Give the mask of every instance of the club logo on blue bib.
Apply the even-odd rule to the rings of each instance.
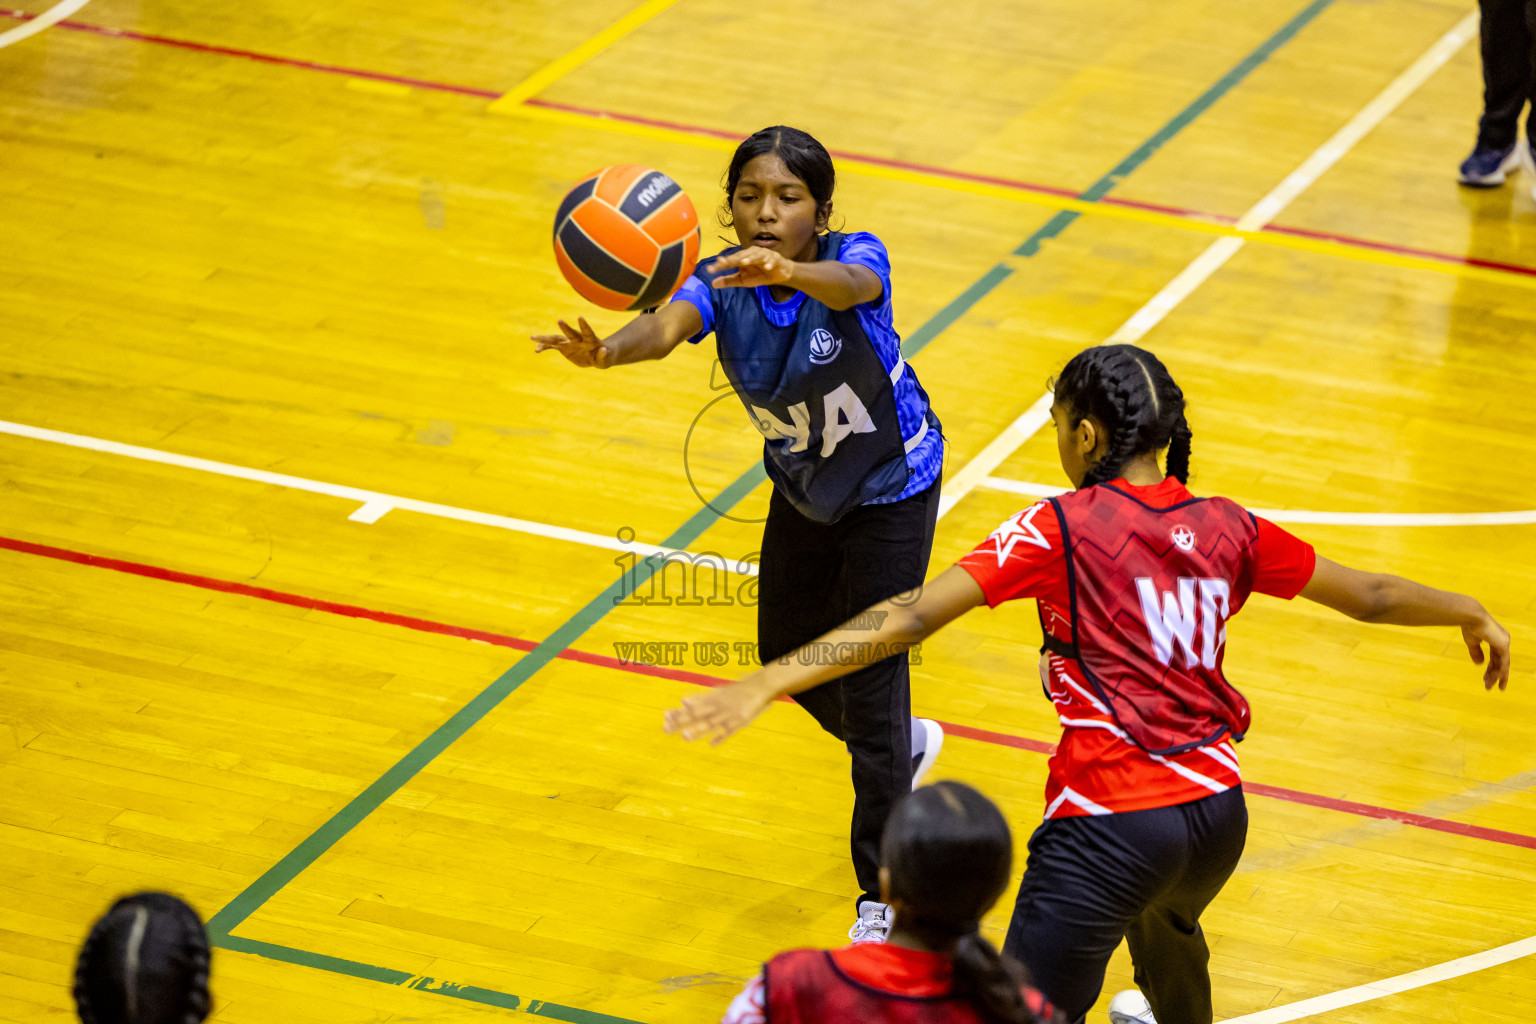
[[[809,357],[811,362],[820,365],[832,362],[840,352],[842,342],[824,329],[817,328],[812,334],[810,341],[810,353]]]

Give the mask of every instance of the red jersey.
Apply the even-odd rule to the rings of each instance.
[[[947,955],[870,941],[832,951],[796,950],[775,956],[735,999],[723,1018],[723,1024],[840,1024],[850,1021],[882,1021],[906,1024],[981,1024],[981,1016],[968,1001],[952,997],[952,959]],[[1039,1020],[1051,1020],[1055,1012],[1036,989],[1024,987],[1025,1003]]]
[[[1228,790],[1242,781],[1236,755],[1227,733],[1242,729],[1218,729],[1213,740],[1165,755],[1147,752],[1162,746],[1134,741],[1077,660],[1052,653],[1042,668],[1048,693],[1065,731],[1051,762],[1046,791],[1046,818],[1115,813],[1176,805]],[[958,563],[975,578],[990,606],[1018,598],[1035,597],[1052,647],[1060,650],[1072,642],[1070,573],[1060,523],[1049,502],[1041,502],[1013,516]],[[1252,534],[1238,541],[1246,546],[1240,588],[1291,600],[1308,583],[1316,563],[1312,547],[1263,519],[1251,518]],[[1166,621],[1153,621],[1122,629],[1122,642],[1143,644],[1151,657],[1210,661],[1217,670],[1225,628],[1208,629],[1199,641],[1167,628]],[[1152,509],[1166,509],[1195,499],[1174,477],[1157,484],[1139,488],[1117,479],[1112,486]],[[1224,615],[1236,608],[1196,594],[1189,595],[1203,613],[1205,602]],[[1177,593],[1162,606],[1176,613],[1183,595]],[[1157,608],[1160,595],[1131,595],[1127,601],[1149,600]],[[1235,708],[1218,716],[1223,723],[1239,721]],[[1242,704],[1240,721],[1246,727],[1246,704]]]

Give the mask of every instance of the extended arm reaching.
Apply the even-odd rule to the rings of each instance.
[[[880,298],[884,287],[879,277],[868,267],[831,260],[800,262],[786,258],[771,250],[755,245],[717,259],[710,270],[716,275],[710,284],[715,288],[771,286],[776,285],[793,288],[835,310],[843,310]]]
[[[968,572],[957,566],[949,569],[919,589],[876,604],[855,619],[859,626],[845,624],[728,686],[685,698],[681,707],[666,713],[665,731],[682,734],[687,741],[708,737],[716,746],[760,715],[775,699],[803,691],[904,650],[922,640],[973,607],[985,603],[984,593]],[[863,622],[877,622],[875,629],[863,628]]]
[[[555,349],[577,366],[605,369],[617,365],[664,358],[680,343],[702,330],[703,321],[698,309],[689,302],[671,302],[652,314],[642,314],[605,339],[599,340],[584,318],[578,318],[579,330],[559,320],[562,335],[533,335],[537,352]]]
[[[1352,569],[1319,556],[1312,578],[1299,594],[1363,622],[1419,626],[1460,626],[1473,663],[1484,664],[1483,643],[1488,647],[1484,678],[1485,689],[1506,689],[1510,670],[1510,635],[1476,600],[1464,595],[1435,589],[1400,577]]]

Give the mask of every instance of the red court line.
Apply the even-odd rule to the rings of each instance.
[[[937,176],[953,180],[995,185],[1021,191],[1072,199],[1079,197],[1080,191],[998,176],[961,171],[849,151],[828,150],[833,157]],[[547,100],[535,97],[523,101],[526,106],[556,110],[612,121],[666,129],[705,137],[737,142],[743,137],[738,133]],[[1131,208],[1224,224],[1236,223],[1236,219],[1187,209],[1109,196],[1097,201],[1102,204]]]
[[[203,53],[242,58],[259,62],[357,78],[379,81],[435,91],[452,93],[490,99],[499,98],[500,92],[353,68],[282,57],[236,48],[225,47],[74,21],[66,19],[59,22],[58,27],[100,35],[151,43]],[[37,15],[17,10],[0,9],[0,15],[23,21],[33,20]]]
[[[249,50],[211,45],[64,19],[57,26],[78,31],[331,74],[487,99],[498,99],[502,92],[271,55]],[[1345,245],[1528,276],[1536,276],[1536,267],[1455,255],[1316,230],[1270,224],[1263,227],[1261,233],[1274,233],[1336,242]],[[1061,198],[1076,198],[1078,193],[1070,189],[1022,180],[955,170],[865,154],[833,150],[835,157],[928,174],[953,180],[987,184]],[[740,133],[534,98],[524,101],[527,106],[564,111],[607,120],[668,129],[713,139],[739,141]],[[1098,200],[1100,204],[1172,215],[1212,223],[1235,225],[1236,217],[1106,195]],[[0,9],[0,16],[26,21],[38,15],[14,9]]]
[[[1453,256],[1435,251],[1379,242],[1304,228],[1278,225],[1270,225],[1263,228],[1264,232],[1338,242],[1353,246],[1402,255],[1418,256],[1443,262],[1454,263],[1529,276],[1536,276],[1536,267],[1505,263],[1478,258]]]
[[[527,652],[537,646],[535,642],[485,631],[282,592],[265,588],[0,536],[1,549],[227,593],[432,633],[466,639]],[[1382,820],[1388,820],[1456,835],[1536,850],[1536,837],[1262,784],[1244,780],[1243,788],[1251,794]],[[674,668],[639,664],[609,656],[566,649],[556,657],[621,671],[712,687],[728,684],[731,680]],[[1054,753],[1054,745],[1037,740],[954,723],[939,722],[948,735],[1044,754]]]
[[[473,640],[527,652],[538,646],[535,642],[479,630],[452,626],[427,620],[292,594],[251,585],[180,572],[175,570],[43,545],[0,536],[0,548],[165,581],[189,585],[218,592],[237,594],[304,609],[324,611],[339,615],[373,621],[421,631]]]
[[[1245,780],[1243,784],[1245,791],[1259,795],[1374,818],[1393,821],[1462,836],[1483,839],[1536,850],[1536,837],[1436,818],[1420,814],[1389,809],[1262,784],[1250,783]]]

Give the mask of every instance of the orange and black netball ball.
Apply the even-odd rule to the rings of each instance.
[[[556,261],[563,275],[580,295],[601,307],[614,310],[642,310],[663,303],[695,269],[700,243],[699,223],[694,206],[678,184],[667,175],[647,167],[631,164],[610,166],[587,176],[568,193],[556,213],[553,239]]]

